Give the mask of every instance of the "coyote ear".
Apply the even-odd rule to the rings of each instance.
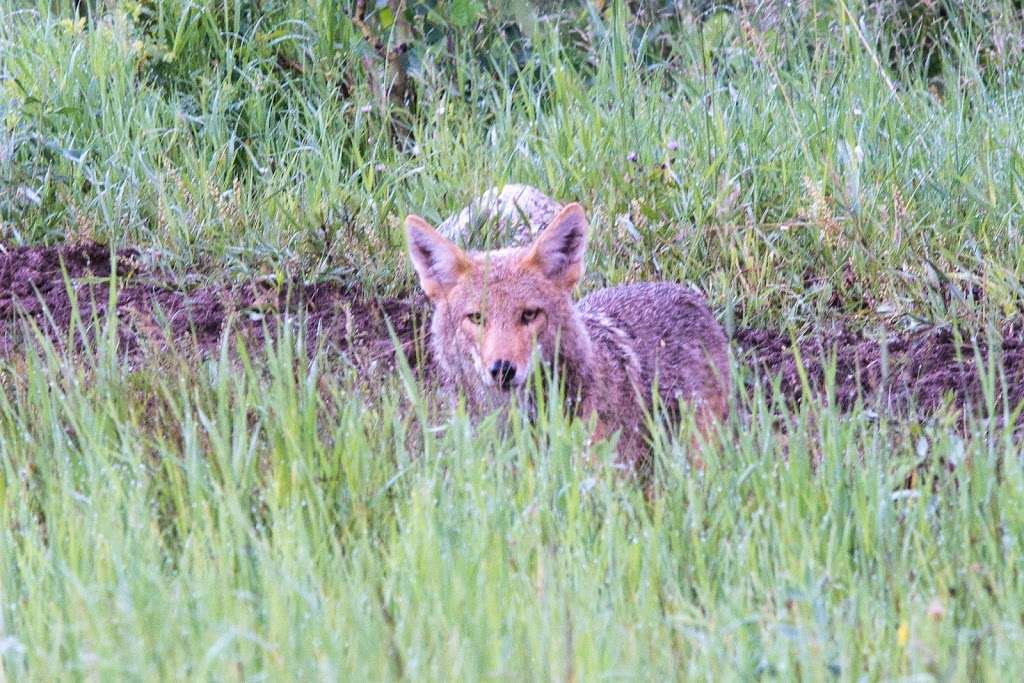
[[[537,268],[548,278],[570,289],[576,285],[584,271],[583,259],[589,227],[582,207],[575,202],[563,208],[543,231],[530,249],[525,261]]]
[[[415,215],[410,215],[404,220],[410,257],[420,280],[421,287],[430,299],[435,301],[444,296],[472,266],[468,257],[454,244],[441,235],[423,219]]]

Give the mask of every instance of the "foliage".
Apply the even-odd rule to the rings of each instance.
[[[372,383],[329,352],[308,359],[294,336],[259,354],[231,348],[203,364],[160,355],[130,367],[120,364],[112,334],[92,352],[69,353],[44,345],[0,358],[0,679],[126,678],[577,679],[1020,678],[1022,489],[1018,436],[992,422],[887,415],[869,404],[844,413],[824,399],[791,412],[770,395],[745,394],[697,473],[686,468],[687,432],[659,441],[660,494],[651,501],[609,466],[590,469],[580,459],[587,426],[547,415],[539,426],[436,417],[420,387],[400,374]],[[399,220],[410,210],[439,221],[494,184],[522,181],[586,206],[594,228],[583,291],[628,280],[665,279],[697,283],[729,328],[751,324],[802,333],[836,322],[881,331],[926,325],[995,330],[1019,314],[1024,274],[1024,111],[1019,4],[868,1],[770,3],[406,1],[369,3],[285,0],[157,0],[61,3],[0,0],[0,250],[10,244],[87,239],[140,247],[190,287],[207,280],[338,279],[384,296],[410,291]]]
[[[582,459],[587,426],[544,411],[535,425],[515,417],[504,432],[493,419],[473,427],[462,414],[425,429],[426,397],[400,377],[371,389],[326,353],[306,359],[301,338],[287,333],[273,349],[232,359],[229,348],[201,368],[166,354],[131,372],[118,365],[111,327],[102,343],[75,362],[51,348],[0,361],[0,672],[16,680],[80,677],[151,679],[185,678],[482,679],[839,678],[929,676],[971,681],[1020,676],[1022,588],[1017,569],[1024,539],[1024,475],[1012,433],[977,422],[964,438],[942,416],[927,422],[892,420],[860,410],[852,420],[827,402],[809,402],[778,430],[779,408],[758,392],[740,399],[741,412],[704,453],[704,472],[686,468],[687,431],[659,439],[658,493],[652,501],[611,466],[607,444]]]

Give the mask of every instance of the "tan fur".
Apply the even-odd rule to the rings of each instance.
[[[662,408],[677,418],[681,401],[693,409],[700,431],[705,432],[726,414],[730,381],[726,337],[698,292],[674,283],[643,283],[602,289],[574,303],[571,294],[581,276],[588,226],[580,205],[572,204],[561,210],[529,246],[485,252],[464,252],[415,215],[405,221],[411,257],[425,292],[435,305],[430,342],[444,385],[465,395],[470,409],[479,414],[507,404],[514,395],[528,401],[527,383],[537,360],[557,367],[564,382],[570,410],[584,418],[597,415],[596,438],[618,434],[619,461],[632,469],[647,463],[649,450],[645,422],[654,405],[655,386]]]

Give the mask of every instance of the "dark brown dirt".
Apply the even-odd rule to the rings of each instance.
[[[322,343],[361,362],[391,361],[394,348],[387,328],[390,322],[409,361],[415,365],[420,354],[414,345],[424,303],[415,299],[382,301],[367,297],[356,288],[326,283],[307,285],[291,283],[283,287],[254,282],[238,285],[201,287],[185,292],[147,270],[136,250],[120,250],[116,258],[117,291],[116,304],[119,350],[129,359],[170,350],[186,354],[206,354],[216,349],[227,329],[250,342],[261,343],[267,331],[275,332],[284,318],[302,313],[310,350]],[[23,247],[0,250],[0,355],[9,353],[29,339],[39,337],[32,327],[59,346],[80,349],[101,328],[109,307],[112,268],[109,248],[95,244],[55,247]]]
[[[138,251],[124,249],[117,254],[118,287],[116,301],[120,351],[130,360],[167,350],[204,355],[216,349],[227,330],[257,344],[284,319],[302,312],[308,347],[326,346],[356,362],[389,366],[394,356],[387,323],[393,327],[407,358],[414,367],[422,354],[422,333],[429,310],[421,296],[387,300],[372,299],[356,288],[326,283],[277,287],[255,283],[181,291],[145,267]],[[833,390],[837,405],[850,408],[859,398],[882,409],[902,411],[912,406],[929,413],[948,405],[975,408],[984,406],[983,377],[978,375],[978,357],[994,369],[998,396],[1006,399],[1011,409],[1024,399],[1024,332],[1009,325],[994,339],[959,338],[948,330],[888,334],[876,340],[838,326],[798,341],[799,363],[789,336],[773,330],[741,329],[733,339],[741,361],[753,367],[767,385],[776,377],[783,396],[797,402],[806,394],[800,368],[812,393],[822,393],[828,368],[835,366]],[[96,244],[56,247],[0,248],[0,355],[9,354],[25,343],[26,322],[60,346],[82,347],[82,335],[75,331],[73,297],[86,330],[97,330],[109,307],[111,264],[109,248]]]
[[[798,402],[808,391],[817,396],[825,390],[827,374],[833,373],[832,391],[836,405],[849,410],[860,397],[866,405],[886,411],[904,411],[912,407],[928,414],[946,406],[975,411],[986,408],[986,381],[994,390],[997,411],[1012,410],[1024,399],[1024,336],[1019,329],[1008,326],[994,339],[958,336],[948,329],[933,329],[912,333],[890,334],[876,340],[840,327],[798,341],[796,355],[789,336],[775,331],[751,329],[738,330],[733,340],[745,362],[754,367],[767,385],[777,378],[781,394]],[[803,368],[807,388],[800,374]]]

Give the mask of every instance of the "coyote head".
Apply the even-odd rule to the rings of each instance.
[[[585,342],[570,294],[582,275],[588,226],[583,210],[578,204],[567,205],[529,247],[465,253],[419,217],[410,214],[405,221],[410,256],[423,289],[435,306],[432,330],[432,347],[443,370],[470,391],[482,390],[484,394],[507,394],[521,387],[531,375],[534,359],[551,362],[558,351]]]

